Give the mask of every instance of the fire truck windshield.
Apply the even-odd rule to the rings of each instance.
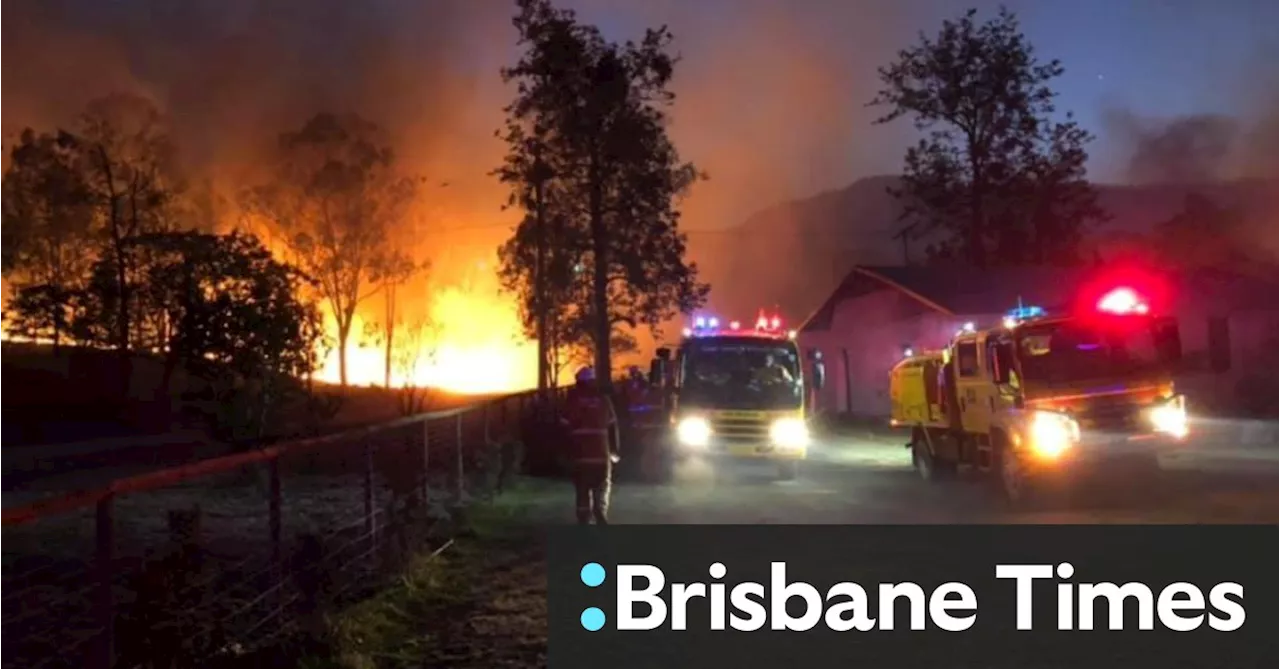
[[[1028,380],[1052,383],[1071,383],[1101,379],[1122,378],[1144,373],[1158,366],[1162,360],[1151,328],[1133,327],[1118,329],[1106,328],[1070,321],[1064,323],[1025,326],[1019,332],[1019,360],[1022,372]]]
[[[800,407],[802,398],[798,353],[794,346],[768,340],[753,341],[749,338],[718,341],[711,339],[701,340],[689,345],[684,354],[682,401],[701,406],[730,409],[762,410]]]

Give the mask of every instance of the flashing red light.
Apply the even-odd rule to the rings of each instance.
[[[772,329],[779,329],[781,325],[781,319],[775,316],[771,321],[771,325]]]
[[[767,329],[768,325],[768,320],[762,315],[758,320],[756,325],[757,329]]]
[[[741,327],[739,321],[732,321],[730,324],[730,329],[733,330],[737,330]]]
[[[1134,289],[1126,287],[1121,287],[1112,290],[1101,297],[1096,304],[1098,311],[1121,315],[1138,314],[1146,314],[1149,310],[1149,306]]]

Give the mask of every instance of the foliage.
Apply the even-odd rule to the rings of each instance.
[[[56,353],[69,324],[72,296],[84,280],[93,244],[92,233],[93,216],[90,188],[80,164],[81,146],[77,138],[64,131],[37,135],[27,128],[10,154],[11,160],[3,179],[4,275],[13,280],[13,301],[11,307],[17,316],[8,329],[11,334],[52,340]]]
[[[901,186],[890,190],[904,204],[903,218],[927,234],[939,231],[945,235],[933,254],[981,266],[1035,262],[1064,264],[1078,262],[1077,249],[1085,225],[1103,218],[1095,193],[1085,178],[1086,144],[1093,138],[1066,113],[1064,120],[1053,120],[1055,94],[1048,84],[1064,72],[1059,61],[1040,62],[1022,33],[1015,15],[1003,7],[996,17],[982,24],[975,23],[976,9],[955,20],[946,20],[935,38],[921,36],[919,44],[901,51],[896,61],[878,71],[883,87],[870,104],[889,109],[876,123],[887,123],[907,115],[925,136],[906,152]]]
[[[396,372],[405,380],[399,391],[399,410],[402,415],[411,415],[430,410],[434,397],[432,388],[418,385],[417,373],[424,364],[429,367],[435,363],[437,352],[435,344],[438,339],[439,328],[428,319],[418,319],[406,325],[404,335],[398,341],[396,347],[392,349],[392,363]]]
[[[32,339],[52,341],[56,352],[64,333],[68,332],[72,320],[73,306],[76,294],[68,289],[53,284],[34,284],[16,288],[6,307],[8,322],[5,328],[10,335]]]
[[[179,369],[210,383],[224,426],[231,427],[235,437],[256,436],[291,392],[317,368],[323,331],[318,311],[299,297],[306,280],[295,268],[276,260],[257,238],[240,233],[222,235],[194,232],[160,232],[135,236],[123,249],[133,271],[130,289],[136,322],[147,326],[136,330],[141,336],[134,340],[162,354],[166,365],[161,395],[167,396],[173,371]],[[94,264],[87,287],[75,294],[75,317],[70,329],[82,343],[106,346],[115,336],[118,316],[115,254],[103,253]],[[11,306],[21,314],[24,304],[17,300]]]
[[[220,404],[225,410],[223,425],[232,429],[232,438],[258,437],[288,397],[298,390],[297,379],[307,378],[319,365],[316,339],[322,332],[318,310],[299,299],[305,279],[296,269],[276,260],[256,238],[238,233],[218,235],[189,232],[151,235],[139,241],[153,252],[146,273],[146,304],[161,313],[169,325],[165,349],[168,359],[195,375],[211,380]]]
[[[610,379],[610,341],[617,325],[656,327],[679,312],[689,312],[705,302],[708,286],[697,281],[697,266],[685,260],[686,238],[678,229],[677,201],[700,175],[691,164],[683,162],[667,134],[667,108],[674,98],[667,89],[676,61],[668,52],[671,36],[665,29],[649,30],[640,43],[610,44],[595,27],[579,23],[573,12],[554,8],[547,0],[519,0],[515,24],[525,51],[515,65],[502,71],[504,81],[516,83],[517,97],[507,108],[507,124],[499,134],[508,146],[506,161],[494,174],[510,188],[509,204],[529,212],[500,252],[504,287],[518,294],[533,329],[546,341],[539,316],[553,320],[564,343],[575,341],[577,331],[589,332],[599,379]]]
[[[357,307],[377,290],[389,260],[388,235],[416,194],[417,180],[399,175],[394,154],[384,141],[380,127],[358,116],[321,113],[311,118],[301,129],[280,136],[273,180],[248,192],[243,203],[249,211],[267,221],[273,233],[279,234],[292,255],[290,259],[316,280],[318,290],[336,321],[341,384],[347,384],[346,348]]]
[[[141,97],[124,94],[113,94],[90,102],[80,119],[77,134],[81,147],[82,168],[90,188],[97,226],[102,232],[110,274],[96,273],[92,280],[98,285],[109,280],[115,284],[112,290],[113,298],[109,303],[116,313],[111,324],[115,346],[126,360],[134,335],[140,324],[134,316],[135,301],[134,288],[139,282],[136,239],[145,234],[172,229],[172,203],[182,187],[176,175],[173,148],[162,115],[150,102]]]

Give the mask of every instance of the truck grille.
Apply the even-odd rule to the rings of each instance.
[[[1142,429],[1141,420],[1142,415],[1140,406],[1131,402],[1101,402],[1086,407],[1077,413],[1076,417],[1083,430],[1090,430],[1114,432],[1130,432]]]
[[[769,432],[769,421],[763,418],[713,417],[710,422],[713,434],[719,439],[729,442],[754,442],[767,439]]]

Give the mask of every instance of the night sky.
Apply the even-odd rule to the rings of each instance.
[[[656,21],[670,21],[679,35],[682,53],[695,60],[703,36],[731,33],[735,24],[748,20],[758,8],[773,8],[777,20],[807,34],[830,59],[870,73],[920,30],[932,33],[940,23],[970,7],[992,13],[1002,4],[1017,13],[1028,37],[1043,58],[1057,58],[1065,64],[1066,72],[1055,84],[1061,109],[1070,110],[1100,137],[1093,150],[1095,178],[1121,181],[1128,148],[1108,135],[1109,113],[1125,109],[1140,117],[1163,118],[1216,113],[1245,119],[1274,109],[1278,95],[1277,41],[1278,3],[1267,0],[1012,0],[1001,2],[981,0],[798,0],[790,3],[792,10],[779,9],[780,0],[720,0],[635,2],[583,0],[566,4],[584,7],[584,16],[598,21],[616,35],[633,34]],[[893,172],[898,154],[872,156],[852,145],[851,159],[865,164],[865,173]],[[864,102],[873,89],[861,84],[850,101]]]
[[[405,157],[452,184],[451,194],[477,211],[492,211],[499,196],[487,172],[500,161],[501,147],[491,138],[510,94],[497,78],[497,68],[516,56],[509,0],[315,0],[263,3],[241,0],[120,0],[8,0],[3,25],[4,135],[10,138],[21,126],[65,123],[92,96],[123,88],[144,92],[168,110],[187,159],[226,176],[255,165],[254,151],[277,132],[318,109],[355,109],[398,132]],[[860,177],[896,172],[913,133],[905,120],[885,128],[870,125],[877,112],[865,106],[877,90],[876,70],[923,31],[930,33],[974,3],[988,17],[997,2],[940,0],[566,0],[613,38],[638,37],[644,26],[667,23],[684,60],[677,71],[674,134],[683,154],[712,175],[685,207],[693,227],[731,226],[765,205],[844,186]],[[1225,114],[1241,126],[1232,157],[1217,173],[1230,178],[1263,165],[1272,177],[1276,163],[1277,3],[1267,0],[1023,0],[1009,2],[1041,57],[1061,59],[1067,72],[1056,84],[1062,110],[1071,110],[1098,138],[1091,148],[1091,177],[1098,181],[1125,181],[1136,144],[1176,119],[1206,114]]]

